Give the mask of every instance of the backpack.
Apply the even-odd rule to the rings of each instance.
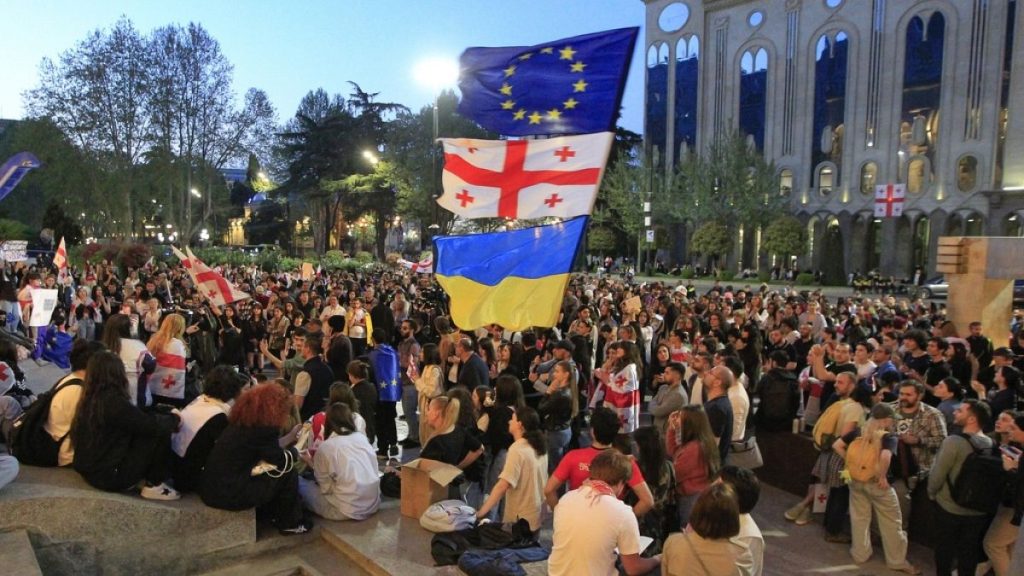
[[[764,376],[758,393],[760,400],[757,413],[757,422],[770,431],[784,431],[789,429],[792,421],[797,415],[797,407],[794,401],[796,397],[796,381],[787,372],[779,373],[771,372]]]
[[[60,446],[71,431],[55,441],[45,429],[53,399],[64,388],[71,385],[83,386],[84,382],[78,378],[72,378],[55,388],[40,395],[14,423],[8,441],[9,451],[22,463],[28,465],[51,467],[57,466]]]
[[[963,463],[959,474],[954,482],[947,476],[951,496],[955,503],[965,508],[990,514],[995,513],[1002,499],[1006,480],[1006,475],[1003,469],[1001,456],[988,449],[978,449],[970,441],[968,434],[956,434],[968,442],[972,450]]]
[[[862,435],[853,440],[847,449],[845,461],[845,467],[849,474],[851,480],[862,482],[870,482],[876,478],[881,449],[881,441],[886,433],[883,429],[875,431],[876,441],[873,445]]]
[[[476,522],[476,510],[461,500],[443,500],[429,506],[420,517],[420,523],[423,528],[435,533],[452,532],[473,527]]]
[[[815,424],[812,433],[815,446],[820,451],[830,450],[833,442],[835,441],[841,412],[848,402],[852,402],[847,397],[832,404],[820,417]]]

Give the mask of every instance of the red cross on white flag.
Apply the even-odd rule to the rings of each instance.
[[[614,135],[608,131],[601,133],[533,140],[494,141],[467,139],[441,139],[445,153],[445,165],[442,179],[444,192],[437,202],[443,207],[464,218],[481,218],[496,217],[526,219],[546,217],[571,217],[590,214]]]
[[[903,207],[905,199],[905,184],[888,184],[875,186],[875,202],[874,215],[877,218],[892,217],[898,217],[902,215]]]
[[[428,255],[426,258],[418,262],[413,262],[403,259],[399,259],[399,264],[415,273],[429,273],[433,272],[433,266],[432,255]]]
[[[208,299],[211,305],[223,306],[239,300],[250,298],[250,295],[237,289],[232,285],[220,274],[211,269],[194,255],[188,247],[186,247],[187,258],[191,261],[190,267],[186,265],[193,277],[198,291]]]

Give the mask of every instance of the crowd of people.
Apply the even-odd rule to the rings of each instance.
[[[1024,505],[1024,473],[1018,464],[1024,440],[1021,375],[1024,364],[1024,321],[1017,316],[1010,341],[992,343],[980,323],[955,327],[940,306],[885,295],[828,299],[819,293],[716,285],[700,294],[692,284],[643,283],[581,275],[571,278],[557,326],[512,332],[496,325],[463,331],[446,316],[446,299],[429,276],[390,270],[300,275],[229,266],[218,270],[251,298],[223,307],[205,306],[182,266],[125,270],[103,265],[73,272],[69,283],[32,268],[7,269],[0,298],[8,332],[24,331],[33,287],[56,286],[63,303],[46,332],[65,334],[75,342],[66,356],[70,372],[52,388],[45,430],[55,444],[54,465],[72,466],[94,487],[115,492],[138,488],[143,498],[172,500],[191,490],[211,507],[233,510],[255,508],[286,534],[308,532],[313,518],[364,520],[376,512],[381,500],[379,470],[414,452],[464,471],[450,493],[473,506],[480,521],[526,521],[533,533],[552,525],[551,574],[646,574],[760,574],[764,566],[765,542],[751,515],[761,490],[752,469],[762,465],[756,433],[810,435],[819,452],[805,498],[784,513],[798,527],[813,522],[812,499],[827,490],[824,541],[847,545],[858,564],[872,557],[871,520],[875,516],[887,567],[912,574],[920,571],[907,560],[907,530],[915,491],[925,491],[933,507],[935,560],[938,574],[971,574],[983,560],[997,576],[1014,573],[1010,562],[1024,563],[1024,546],[1013,550]],[[980,454],[996,464],[988,479],[998,501],[986,508],[964,495]],[[33,398],[0,396],[4,435]],[[17,352],[0,338],[0,361],[17,370]],[[9,475],[10,460],[1,459],[0,482]],[[399,419],[409,432],[398,438]]]

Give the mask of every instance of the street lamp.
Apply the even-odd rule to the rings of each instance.
[[[421,61],[416,65],[415,76],[419,83],[430,88],[434,96],[432,112],[431,171],[431,181],[433,205],[433,222],[428,228],[431,232],[431,236],[436,235],[439,229],[437,200],[440,195],[437,188],[437,150],[439,134],[439,116],[438,107],[441,90],[457,81],[459,72],[457,63],[445,58],[432,57]]]
[[[363,156],[371,165],[375,166],[379,163],[379,158],[372,151],[368,150],[363,150]]]
[[[202,196],[201,192],[197,189],[193,187],[192,189],[191,187],[191,195],[197,198],[202,198]]]

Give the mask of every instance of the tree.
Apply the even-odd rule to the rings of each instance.
[[[64,130],[84,149],[90,151],[112,176],[106,183],[117,199],[110,207],[115,230],[131,234],[136,228],[134,188],[134,167],[151,142],[150,117],[146,112],[151,75],[151,56],[146,42],[129,19],[123,17],[108,31],[96,30],[73,48],[63,53],[57,64],[45,58],[40,66],[40,86],[26,93],[26,105],[29,115],[37,118],[48,117]]]
[[[382,161],[376,164],[371,174],[353,174],[340,183],[347,191],[347,201],[344,211],[348,220],[352,221],[365,214],[373,215],[376,256],[383,261],[385,254],[385,247],[388,229],[396,214],[397,194],[394,169],[390,163]]]
[[[68,245],[77,245],[81,243],[84,235],[81,226],[66,214],[59,203],[51,200],[47,206],[42,218],[42,228],[47,228],[53,230],[53,237],[55,244],[63,237]]]
[[[615,250],[617,242],[616,234],[610,229],[604,226],[592,226],[587,233],[587,252],[594,254],[607,254]]]
[[[807,242],[806,229],[795,217],[787,216],[778,219],[767,226],[762,234],[761,247],[767,254],[777,256],[784,262],[788,262],[789,257],[802,255],[806,252]]]
[[[7,240],[30,240],[31,234],[27,226],[21,222],[12,219],[0,218],[0,241]]]
[[[387,126],[387,145],[383,156],[391,163],[398,189],[397,212],[407,221],[416,221],[428,224],[438,223],[440,233],[445,234],[451,232],[455,218],[454,214],[442,209],[436,204],[435,195],[441,193],[441,180],[442,168],[440,144],[434,144],[433,118],[434,110],[432,105],[422,107],[417,113],[406,112],[398,114]],[[471,121],[457,114],[458,97],[452,90],[445,90],[437,97],[438,137],[460,137],[482,139],[497,139],[497,135],[481,128]],[[425,233],[423,240],[428,240]]]
[[[53,202],[58,203],[66,214],[78,216],[88,210],[93,213],[99,210],[109,211],[112,207],[110,195],[102,193],[100,173],[96,164],[89,155],[75,146],[61,129],[48,119],[30,119],[13,123],[0,137],[0,162],[19,152],[30,151],[39,158],[44,166],[28,175],[0,204],[0,215],[17,219],[34,229],[43,228],[42,219],[43,213],[39,208]],[[100,220],[94,223],[106,226],[107,222]]]
[[[691,240],[691,249],[698,254],[710,257],[717,263],[718,259],[728,254],[733,248],[733,236],[726,224],[718,221],[709,221],[699,227],[694,233]]]

